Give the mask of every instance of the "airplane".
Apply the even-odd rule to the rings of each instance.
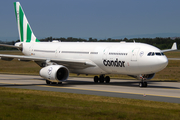
[[[14,55],[0,54],[1,60],[12,61],[10,60],[17,59],[20,61],[33,61],[38,64],[42,68],[39,73],[41,77],[45,79],[47,84],[61,84],[68,79],[69,73],[84,74],[90,74],[94,75],[94,82],[97,83],[105,83],[103,82],[110,83],[110,77],[104,75],[109,74],[122,74],[131,76],[140,80],[139,87],[147,87],[147,81],[154,77],[156,72],[163,70],[168,64],[168,60],[163,52],[165,52],[177,50],[177,46],[175,42],[171,49],[161,50],[156,47],[144,43],[128,42],[103,42],[61,42],[56,40],[51,42],[40,42],[35,36],[26,17],[22,8],[19,2],[14,2],[15,14],[18,27],[20,42],[15,43],[15,45],[8,45],[0,44],[0,46],[12,47],[20,50],[25,55]]]

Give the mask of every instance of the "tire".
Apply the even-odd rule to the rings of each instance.
[[[100,77],[100,83],[104,83],[104,76],[102,74]]]
[[[109,83],[110,82],[110,78],[111,77],[107,76],[105,78],[106,83]]]
[[[51,82],[51,84],[57,84],[57,82]]]
[[[147,82],[144,82],[144,87],[147,87]]]
[[[147,87],[147,82],[140,82],[139,85],[139,87]]]
[[[62,82],[58,82],[58,84],[62,84]]]
[[[143,82],[140,82],[139,85],[139,87],[143,87]]]
[[[46,84],[49,84],[52,83],[48,80],[46,80]]]
[[[98,83],[98,78],[99,80],[98,76],[94,76],[94,82],[97,83]]]

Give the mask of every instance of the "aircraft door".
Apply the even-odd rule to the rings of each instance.
[[[140,48],[136,48],[132,50],[132,54],[131,61],[137,61],[137,57],[139,49]]]
[[[106,60],[108,55],[109,49],[110,48],[105,48],[103,52],[103,61],[105,58]]]
[[[34,55],[33,49],[33,45],[29,47],[29,53],[31,56]]]
[[[58,47],[55,52],[55,57],[58,57],[56,58],[60,57],[60,52],[61,54],[60,48],[62,47]]]
[[[102,69],[107,72],[111,72],[111,67],[104,64],[104,60],[110,59],[107,57],[109,57],[108,53],[109,55],[109,49],[111,48],[108,47],[103,50],[102,63]]]

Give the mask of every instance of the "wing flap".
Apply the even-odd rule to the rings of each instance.
[[[0,44],[0,46],[13,48],[17,48],[18,50],[18,48],[22,48],[22,46],[17,46],[4,44]]]

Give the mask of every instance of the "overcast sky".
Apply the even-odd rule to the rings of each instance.
[[[67,37],[86,38],[90,37],[95,38],[108,38],[118,36],[124,36],[144,34],[169,33],[180,33],[180,0],[19,0],[25,13],[27,18],[34,33],[38,37]],[[2,0],[0,6],[0,37],[19,37],[16,22],[13,2],[16,2],[13,0]]]

